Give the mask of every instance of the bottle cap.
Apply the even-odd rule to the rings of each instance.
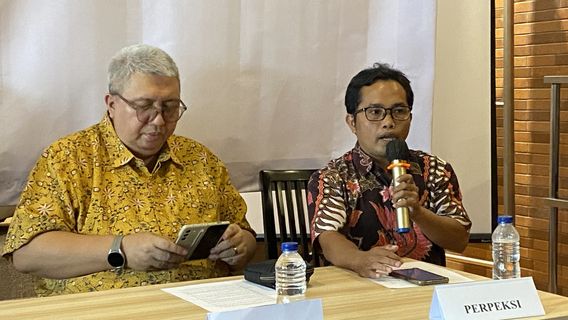
[[[281,249],[283,252],[286,251],[297,251],[298,247],[298,243],[296,242],[283,242],[281,245]]]
[[[508,223],[512,223],[513,221],[513,217],[508,215],[501,215],[503,216],[498,216],[497,222],[499,223],[497,224]]]

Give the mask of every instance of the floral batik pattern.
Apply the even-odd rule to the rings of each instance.
[[[58,230],[88,235],[125,235],[141,232],[150,232],[174,241],[181,227],[185,224],[225,221],[236,223],[242,228],[254,232],[245,218],[246,204],[230,181],[228,171],[220,160],[203,145],[191,139],[172,135],[161,152],[153,170],[149,171],[141,159],[136,158],[117,137],[109,117],[105,116],[100,123],[56,142],[44,151],[30,175],[22,195],[6,238],[3,255],[7,256],[43,232]],[[70,279],[37,279],[36,292],[41,296],[65,293],[92,291],[224,276],[229,274],[228,266],[223,262],[215,263],[205,259],[183,263],[179,268],[159,271],[144,272],[127,269],[120,276],[109,270]]]
[[[443,263],[444,251],[425,236],[418,225],[413,223],[410,232],[402,234],[396,233],[396,211],[392,202],[392,178],[389,172],[378,166],[357,144],[354,148],[339,158],[331,161],[327,166],[313,174],[308,185],[308,207],[311,223],[311,239],[317,247],[317,237],[324,231],[337,231],[342,233],[360,249],[366,251],[373,247],[394,244],[398,245],[398,255],[439,264]],[[436,214],[450,217],[456,220],[468,231],[471,226],[471,222],[462,204],[462,198],[457,178],[450,164],[435,156],[419,151],[411,150],[410,167],[407,172],[411,174],[419,191],[421,205]]]

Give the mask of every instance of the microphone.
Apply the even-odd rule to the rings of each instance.
[[[402,139],[394,139],[389,142],[386,147],[386,157],[390,164],[386,168],[391,171],[395,188],[398,185],[397,178],[406,173],[406,169],[410,167],[408,161],[410,157],[410,153],[406,142]],[[410,231],[409,209],[406,207],[396,208],[396,215],[397,225],[396,232],[401,233],[406,233]]]

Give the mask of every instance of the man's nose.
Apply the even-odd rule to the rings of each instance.
[[[395,126],[395,122],[393,118],[392,117],[392,113],[387,110],[388,111],[385,117],[381,122],[381,127],[386,128],[394,128]]]
[[[153,120],[151,122],[152,124],[157,125],[163,126],[166,123],[163,116],[163,111],[162,107],[158,107],[154,106],[155,110],[157,113]]]

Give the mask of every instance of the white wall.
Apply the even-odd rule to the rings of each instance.
[[[471,233],[491,233],[491,152],[490,145],[491,139],[490,114],[491,110],[490,81],[490,52],[490,1],[468,1],[438,0],[437,7],[436,55],[432,133],[432,152],[452,164],[457,173],[464,198],[464,204],[473,222]]]
[[[247,216],[246,214],[247,219],[251,225],[251,227],[259,234],[264,234],[262,215],[262,207],[261,192],[242,192],[241,195],[244,199],[247,205]]]

